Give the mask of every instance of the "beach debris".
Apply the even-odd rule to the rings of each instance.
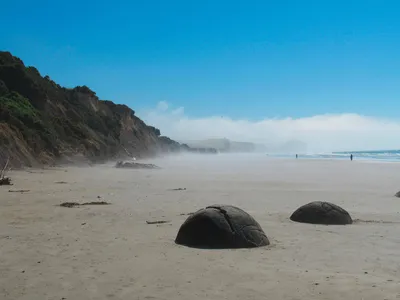
[[[11,180],[11,178],[6,176],[7,171],[9,171],[9,169],[7,169],[9,162],[9,158],[8,158],[4,166],[0,172],[0,185],[12,185]]]
[[[340,207],[332,203],[318,201],[314,201],[300,207],[290,216],[290,220],[297,222],[304,223],[316,224],[329,225],[343,225],[352,224],[353,220],[347,211]]]
[[[23,193],[31,191],[27,189],[23,190],[25,189],[22,189],[18,190],[10,190],[7,192],[18,192]]]
[[[161,168],[153,164],[149,164],[132,162],[128,162],[118,161],[115,166],[116,168],[120,168],[139,169],[161,169]]]
[[[0,185],[12,185],[11,180],[9,177],[4,177],[0,178]]]
[[[73,202],[65,202],[60,204],[61,207],[66,207],[70,208],[78,206],[95,205],[108,205],[112,204],[104,201],[95,201],[93,202],[87,202],[83,203]]]
[[[192,212],[188,212],[190,213],[182,213],[178,215],[182,216],[186,216],[187,214],[187,216],[195,214]]]
[[[187,189],[185,188],[174,188],[170,190],[174,191],[183,191]]]
[[[87,202],[80,205],[108,205],[112,204],[104,201],[94,201],[92,202]]]
[[[65,203],[61,203],[60,206],[63,207],[67,207],[71,208],[72,207],[79,206],[80,204],[76,202],[63,202]]]
[[[395,196],[396,197],[400,198],[400,191],[396,193]]]
[[[35,171],[27,170],[28,173],[35,174],[44,174],[44,172],[42,171]]]
[[[63,181],[57,181],[53,183],[57,184],[66,184],[69,182]]]
[[[237,207],[229,205],[213,205],[199,210],[187,218],[180,228],[174,243],[191,247],[200,248],[217,249],[240,248],[251,248],[265,246],[270,244],[269,240],[258,222],[246,212]]]
[[[172,221],[164,220],[159,220],[157,221],[146,221],[147,224],[162,224],[169,223]]]

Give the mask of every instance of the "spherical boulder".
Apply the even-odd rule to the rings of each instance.
[[[239,208],[228,205],[213,205],[199,210],[187,218],[180,228],[175,241],[178,244],[191,247],[215,249],[240,248],[251,248],[269,245],[269,240],[256,220],[247,213]]]
[[[326,202],[315,201],[307,204],[299,208],[291,215],[290,220],[297,222],[314,224],[333,225],[341,225],[352,224],[352,219],[348,212],[342,208],[332,203]]]

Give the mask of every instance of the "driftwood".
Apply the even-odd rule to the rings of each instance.
[[[62,207],[67,207],[69,208],[81,205],[82,204],[80,204],[76,202],[65,202],[59,205]]]
[[[59,205],[62,207],[66,207],[70,208],[78,206],[93,205],[108,205],[112,204],[104,201],[95,201],[93,202],[78,203],[76,202],[65,202]]]
[[[6,178],[6,174],[9,169],[7,169],[9,162],[9,158],[8,158],[5,165],[4,166],[0,173],[0,185],[12,185],[11,180],[11,178],[7,177]]]
[[[185,188],[174,188],[170,190],[174,191],[183,191],[187,189]]]
[[[136,159],[132,154],[132,153],[129,152],[125,147],[121,146],[127,154],[128,156],[133,158],[133,160],[137,160]]]
[[[188,212],[190,213],[182,213],[178,215],[183,216],[189,215],[188,216],[195,214],[192,212]]]
[[[169,223],[172,221],[167,221],[161,220],[159,221],[146,221],[147,224],[162,224]]]
[[[9,158],[8,158],[5,165],[0,174],[0,177],[3,178],[5,177],[6,170],[9,162]]]
[[[28,192],[31,190],[26,190],[20,189],[22,190],[10,190],[7,192],[18,192],[23,193]]]
[[[132,162],[128,162],[118,161],[116,165],[115,166],[116,168],[120,168],[137,169],[161,169],[161,168],[153,164],[148,164]]]

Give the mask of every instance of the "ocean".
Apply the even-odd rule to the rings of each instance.
[[[345,160],[349,160],[352,153],[353,157],[353,160],[366,160],[381,161],[400,162],[400,150],[376,150],[372,151],[358,151],[336,152],[328,153],[308,154],[304,154],[298,153],[299,159],[303,158],[312,159],[332,159]],[[275,157],[295,157],[295,154],[283,154],[275,155],[271,154],[268,156]]]

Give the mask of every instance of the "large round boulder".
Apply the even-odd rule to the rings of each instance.
[[[247,213],[239,208],[228,205],[213,205],[200,210],[189,216],[180,228],[175,241],[178,244],[191,247],[204,248],[224,249],[229,248],[251,248],[269,245],[269,240],[256,220]]]
[[[314,224],[335,225],[341,225],[352,224],[352,219],[348,212],[342,208],[332,203],[326,202],[315,201],[307,204],[299,208],[291,215],[290,220],[297,222]]]

